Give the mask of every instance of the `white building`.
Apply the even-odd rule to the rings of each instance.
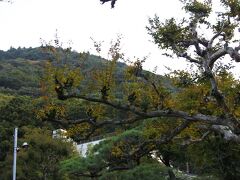
[[[101,142],[103,139],[101,140],[97,140],[81,144],[78,144],[77,146],[77,150],[80,154],[81,156],[86,157],[88,150],[88,149]]]
[[[52,138],[56,138],[66,140],[70,142],[73,142],[73,145],[76,146],[77,151],[78,151],[81,156],[86,157],[87,153],[89,148],[92,147],[102,141],[104,139],[98,140],[92,140],[91,142],[81,143],[83,144],[78,144],[72,140],[73,139],[67,137],[67,131],[63,129],[55,129],[57,130],[53,130],[52,134]]]

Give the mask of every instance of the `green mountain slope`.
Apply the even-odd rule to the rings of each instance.
[[[40,96],[40,84],[41,76],[43,75],[44,71],[45,62],[48,60],[53,61],[55,57],[40,47],[35,48],[11,48],[7,51],[0,51],[0,92],[5,93],[24,95],[36,96]],[[62,54],[62,61],[66,62],[75,66],[81,66],[82,72],[88,72],[96,70],[98,68],[103,67],[106,62],[107,61],[98,56],[87,54],[86,59],[82,60],[81,58],[81,54],[74,51],[72,51],[67,55]],[[117,73],[120,77],[123,71],[123,68],[127,66],[122,63],[118,63]],[[59,50],[61,54],[61,49],[59,49]]]

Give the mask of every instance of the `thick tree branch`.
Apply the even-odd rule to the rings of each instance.
[[[125,105],[120,102],[110,102],[109,100],[90,97],[75,94],[69,95],[65,95],[61,90],[60,93],[61,97],[63,100],[71,98],[76,98],[86,100],[86,101],[98,103],[106,105],[118,110],[128,111],[134,114],[136,119],[132,120],[124,120],[120,122],[111,120],[103,121],[98,124],[94,122],[89,122],[90,119],[86,120],[87,119],[71,122],[76,124],[84,122],[88,122],[93,127],[91,132],[89,136],[94,133],[95,130],[101,126],[109,124],[113,124],[117,125],[122,124],[129,124],[134,122],[138,120],[141,120],[149,118],[157,118],[161,117],[176,118],[180,118],[185,120],[189,122],[194,122],[198,121],[213,125],[221,125],[228,126],[234,133],[238,133],[240,128],[239,122],[231,113],[228,107],[225,102],[225,98],[218,89],[216,81],[213,74],[206,61],[205,60],[204,66],[206,74],[209,79],[211,83],[212,89],[212,94],[216,99],[220,107],[222,107],[226,115],[223,119],[218,117],[205,115],[200,113],[196,114],[190,114],[186,112],[168,109],[162,109],[154,111],[145,112],[135,106]]]
[[[194,45],[196,52],[198,56],[203,57],[204,55],[203,56],[203,51],[198,42],[198,40],[195,40]]]
[[[186,53],[183,53],[179,54],[179,57],[183,57],[184,58],[190,62],[193,63],[200,64],[202,63],[198,60],[194,59]]]
[[[197,42],[206,48],[208,47],[208,42],[209,44],[208,40],[207,40],[204,38],[199,38],[198,36]]]
[[[191,122],[185,121],[180,125],[176,127],[176,128],[165,135],[166,136],[162,138],[158,140],[157,139],[157,144],[159,145],[164,144],[169,142],[175,137],[178,135],[191,124],[189,123]]]
[[[226,47],[225,47],[221,49],[220,49],[211,55],[209,59],[209,67],[213,67],[214,63],[220,58],[226,55],[227,54],[229,54],[231,58],[237,62],[240,62],[240,54],[237,52],[240,50],[240,46],[234,47],[236,48],[228,47],[226,43]]]
[[[240,136],[235,134],[228,126],[220,125],[215,125],[209,126],[203,125],[199,125],[198,128],[206,130],[215,132],[221,134],[226,141],[232,141],[238,143],[240,143]]]
[[[200,64],[202,63],[198,60],[194,59],[190,56],[186,53],[188,52],[183,52],[176,46],[178,45],[173,45],[173,49],[176,51],[176,55],[179,57],[183,57],[184,58],[190,62]],[[189,44],[187,44],[188,47],[195,44],[195,42],[189,42]]]
[[[213,44],[214,40],[220,36],[224,36],[222,33],[222,31],[219,31],[218,33],[213,36],[209,42],[207,47],[209,51],[211,49]]]
[[[211,55],[210,54],[208,66],[212,68],[210,69],[212,69],[215,62],[220,58],[227,54],[227,52],[225,48],[223,48],[216,51],[216,52]]]
[[[203,65],[205,72],[206,76],[209,80],[211,85],[211,94],[216,100],[219,106],[220,107],[222,108],[227,119],[227,124],[225,124],[226,125],[235,133],[239,134],[240,132],[240,124],[238,119],[233,115],[228,106],[225,100],[225,98],[221,92],[218,88],[218,85],[215,78],[211,68],[210,69],[208,61],[205,61]],[[211,59],[210,60],[211,62]]]
[[[208,61],[206,61],[203,63],[203,67],[205,71],[205,76],[209,79],[211,86],[211,94],[216,100],[219,106],[224,110],[225,114],[230,114],[230,111],[225,101],[225,99],[221,92],[219,91],[218,86],[218,85],[215,78],[211,68],[210,69]]]
[[[68,95],[64,97],[67,99],[72,98],[76,98],[84,100],[91,102],[93,102],[103,104],[119,110],[128,111],[133,113],[139,116],[145,117],[147,113],[139,111],[133,106],[127,105],[122,105],[121,102],[111,102],[107,100],[94,98],[85,96],[83,95],[71,94],[73,95]]]
[[[212,125],[210,129],[223,135],[224,139],[228,141],[233,141],[237,143],[240,143],[240,136],[237,135],[233,133],[231,129],[229,127],[220,125]]]
[[[227,51],[227,52],[230,56],[231,58],[237,62],[240,62],[240,54],[237,52],[240,50],[240,46],[234,48],[228,47],[226,51]]]
[[[117,120],[119,119],[100,120],[100,122],[96,121],[94,123],[91,119],[91,118],[85,119],[69,120],[65,121],[61,121],[59,120],[60,121],[53,120],[53,122],[55,122],[74,125],[77,124],[88,123],[93,126],[97,128],[99,128],[106,125],[117,125],[130,124],[138,121],[141,120],[145,119],[145,117],[137,116],[136,117],[128,118],[129,119]]]
[[[225,122],[227,122],[229,118],[222,118],[214,116],[210,116],[199,113],[197,114],[193,114],[193,115],[183,111],[174,110],[170,109],[165,109],[147,112],[143,112],[132,106],[127,105],[123,105],[119,102],[117,102],[117,103],[104,100],[90,97],[88,97],[81,95],[68,95],[70,96],[65,96],[66,99],[71,98],[77,98],[92,102],[95,102],[106,105],[119,110],[122,110],[130,112],[136,115],[138,119],[143,119],[161,117],[181,118],[187,121],[194,122],[199,121],[210,124],[219,124],[226,125]],[[112,123],[112,121],[108,121],[108,123]]]

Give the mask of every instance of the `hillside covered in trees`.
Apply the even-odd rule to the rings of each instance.
[[[40,96],[40,88],[41,78],[43,75],[45,66],[47,60],[54,61],[57,59],[48,51],[43,47],[39,47],[37,48],[11,48],[6,51],[0,51],[0,92],[14,94],[36,96]],[[75,66],[81,66],[84,72],[88,72],[105,65],[106,64],[105,60],[98,56],[91,55],[87,53],[82,54],[72,51],[67,55],[62,52],[61,53],[62,49],[58,49],[62,57],[63,61],[69,64],[73,64]],[[118,63],[119,78],[121,78],[121,72],[125,65],[124,63]],[[82,56],[86,56],[83,60]]]
[[[7,51],[1,51],[0,54],[0,118],[0,169],[5,171],[5,173],[0,173],[0,179],[10,179],[12,175],[12,158],[13,150],[13,130],[15,126],[20,128],[19,137],[20,145],[24,140],[30,143],[30,151],[20,151],[18,166],[18,177],[24,179],[28,179],[32,177],[34,179],[40,179],[41,177],[52,178],[56,176],[61,176],[58,169],[59,163],[62,158],[70,157],[70,155],[75,153],[71,143],[67,143],[63,144],[61,140],[56,140],[51,138],[51,131],[58,128],[67,128],[67,125],[59,125],[46,122],[49,119],[53,120],[59,118],[74,119],[86,117],[82,103],[78,101],[61,102],[56,99],[52,102],[46,101],[43,97],[42,87],[41,83],[46,69],[46,63],[50,61],[55,61],[55,57],[50,53],[43,48],[45,47],[41,47],[37,48],[20,48],[16,49],[12,48]],[[85,53],[84,56],[84,60],[81,59],[81,54],[71,51],[68,55],[68,57],[61,57],[70,64],[83,67],[85,72],[93,71],[99,67],[104,66],[106,60],[96,56]],[[55,159],[52,160],[56,163],[44,164],[45,159],[39,159],[49,153],[54,153]],[[38,163],[44,167],[35,168],[36,164],[30,164],[26,166],[24,164],[32,158]],[[118,66],[120,78],[120,72],[126,65],[119,63]],[[62,53],[63,49],[58,48],[59,53]],[[42,168],[51,168],[45,172]],[[35,171],[27,172],[30,169],[35,169]],[[52,148],[51,152],[49,152],[49,148]],[[42,130],[38,130],[39,126]]]

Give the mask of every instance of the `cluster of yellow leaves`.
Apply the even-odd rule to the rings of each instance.
[[[61,105],[59,105],[52,103],[48,103],[43,106],[43,107],[36,111],[36,115],[38,119],[43,120],[49,120],[49,118],[53,118],[55,119],[62,120],[66,118],[66,114],[65,107]]]
[[[69,128],[67,132],[67,136],[72,137],[76,135],[80,135],[82,137],[86,137],[88,135],[89,131],[91,128],[91,126],[87,123],[81,123],[83,124],[74,125],[74,126]]]
[[[202,134],[201,135],[199,129],[198,131],[198,126],[203,123],[196,122],[191,124],[187,127],[187,128],[182,131],[179,136],[183,138],[190,137],[193,139],[197,139],[201,138]]]
[[[154,88],[151,81],[143,81],[142,79],[135,76],[130,76],[127,71],[126,76],[126,78],[130,78],[123,85],[123,91],[126,96],[124,97],[124,101],[127,102],[128,100],[128,96],[132,94],[133,93],[135,94],[136,98],[133,104],[138,107],[142,108],[144,110],[149,110],[158,108],[167,107],[169,104],[171,100],[169,97],[169,93],[161,83],[155,83],[156,87],[156,89],[154,89]],[[157,89],[158,93],[156,91]]]
[[[123,148],[126,144],[122,141],[119,142],[119,143],[112,147],[111,151],[111,155],[114,157],[120,157],[124,154],[123,149]]]
[[[91,112],[91,117],[97,118],[95,119],[98,120],[105,117],[105,115],[107,111],[106,106],[101,105],[97,104],[91,104],[87,103],[86,108],[86,112]]]
[[[159,118],[155,118],[157,119],[150,120],[145,122],[143,130],[143,133],[146,139],[159,139],[163,134],[167,133],[175,127],[180,124],[180,121],[176,121],[175,119]]]
[[[126,140],[122,140],[117,142],[112,146],[111,151],[111,156],[115,158],[120,158],[125,155],[131,154],[132,153],[138,148],[138,144],[135,142],[136,143],[131,143],[131,142]]]
[[[111,60],[113,61],[106,61],[106,64],[105,62],[104,67],[100,68],[99,69],[94,71],[92,75],[93,80],[94,80],[92,85],[91,87],[92,89],[97,91],[98,93],[105,85],[107,89],[108,87],[108,98],[113,98],[112,95],[112,93],[116,87],[116,81],[115,83],[116,75],[116,71],[117,61],[115,60]]]
[[[211,87],[208,82],[203,80],[199,82],[191,82],[193,83],[182,87],[181,86],[174,97],[173,95],[171,107],[181,110],[189,112],[190,114],[194,114],[199,113],[218,116],[223,114],[223,111],[211,93]],[[216,73],[216,79],[218,86],[219,90],[223,95],[228,106],[233,113],[237,108],[240,104],[236,107],[236,100],[238,92],[239,82],[234,79],[233,75],[223,70]],[[176,78],[173,78],[175,84],[181,83],[181,78]],[[184,79],[190,81],[186,74]]]
[[[13,96],[0,93],[0,108],[4,106],[15,97]]]
[[[45,67],[45,72],[44,77],[43,77],[41,82],[42,92],[44,94],[51,97],[55,92],[56,85],[55,81],[56,79],[63,85],[71,81],[71,88],[75,88],[79,86],[83,77],[82,77],[80,68],[72,68],[68,65],[67,64],[63,65],[54,65],[54,64],[50,62],[46,62]]]

